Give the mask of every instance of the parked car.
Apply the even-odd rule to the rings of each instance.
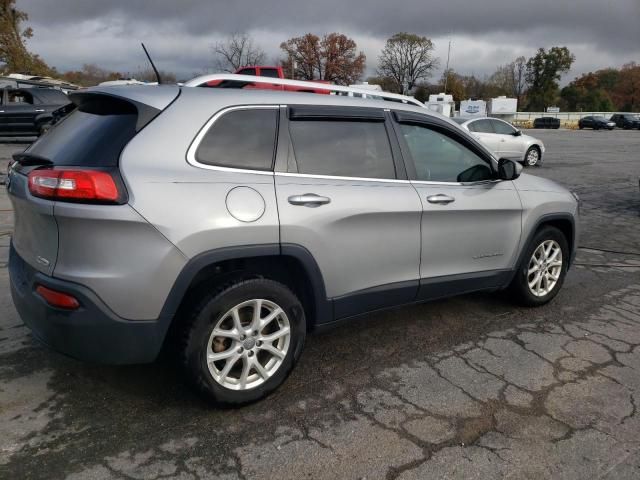
[[[559,129],[561,124],[560,119],[553,117],[539,117],[534,120],[533,127],[537,129]]]
[[[368,312],[474,291],[511,288],[511,297],[526,306],[542,306],[557,296],[578,246],[577,197],[553,181],[521,174],[522,166],[508,159],[496,159],[478,140],[452,122],[423,108],[384,101],[272,91],[133,86],[94,89],[70,94],[78,109],[14,159],[10,168],[8,192],[16,214],[9,261],[12,298],[20,315],[35,336],[54,349],[83,360],[115,364],[152,362],[166,343],[174,343],[186,373],[195,386],[216,402],[234,405],[254,401],[270,393],[284,381],[301,354],[307,332]]]
[[[591,128],[595,130],[604,129],[613,130],[616,125],[613,121],[608,120],[604,117],[600,116],[586,116],[579,119],[578,123],[579,129],[587,128]]]
[[[616,123],[615,124],[618,128],[629,129],[633,129],[635,128],[640,129],[640,116],[636,114],[613,114],[609,121]]]
[[[5,88],[1,90],[0,121],[0,136],[36,136],[41,134],[72,110],[74,106],[67,96],[59,90],[51,88]]]
[[[479,140],[493,152],[497,158],[506,158],[523,163],[526,167],[542,165],[545,148],[542,141],[534,137],[522,134],[520,130],[507,122],[496,118],[480,117],[456,117],[452,119]]]

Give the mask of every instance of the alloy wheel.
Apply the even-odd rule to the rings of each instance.
[[[527,153],[527,157],[526,161],[528,166],[534,166],[538,163],[539,157],[539,153],[537,149],[535,148],[531,148]]]
[[[532,294],[538,297],[542,297],[550,293],[557,284],[561,274],[563,265],[562,252],[560,245],[554,240],[546,240],[535,249],[529,262],[527,274],[527,283]]]
[[[248,390],[259,386],[273,376],[283,363],[289,349],[291,337],[291,327],[289,319],[283,309],[274,302],[263,299],[252,299],[236,305],[227,312],[216,322],[207,342],[206,360],[209,371],[215,381],[223,387],[233,390]]]

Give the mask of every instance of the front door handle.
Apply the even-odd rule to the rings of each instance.
[[[317,195],[312,193],[306,193],[308,194],[296,195],[288,197],[288,200],[290,204],[298,206],[304,206],[314,208],[326,204],[330,203],[330,198],[322,196]]]
[[[46,111],[43,109],[36,109],[35,112],[37,113],[41,113]]]
[[[455,198],[444,194],[435,194],[437,195],[432,195],[427,197],[427,201],[430,203],[435,204],[439,204],[446,205],[455,201]]]

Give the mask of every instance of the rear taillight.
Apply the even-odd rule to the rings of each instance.
[[[64,168],[64,169],[49,168],[32,170],[28,175],[29,189],[32,195],[50,200],[71,201],[98,203],[120,203],[123,196],[114,177],[106,171]]]
[[[76,298],[66,293],[58,291],[39,285],[36,288],[36,292],[50,305],[57,308],[72,310],[79,308],[80,304]]]

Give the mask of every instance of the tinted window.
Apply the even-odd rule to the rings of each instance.
[[[422,126],[401,124],[401,130],[407,145],[416,170],[416,180],[429,181],[464,182],[487,180],[492,178],[492,172],[487,162],[463,145],[452,138],[437,131]]]
[[[261,68],[260,72],[261,76],[275,78],[279,78],[278,70],[273,68]]]
[[[473,122],[469,124],[469,130],[474,132],[483,133],[495,133],[494,129],[493,129],[491,121],[487,119],[482,120],[478,120]]]
[[[249,109],[231,111],[224,114],[212,125],[202,140],[195,155],[198,162],[209,165],[248,169],[267,170],[272,168],[277,125],[278,109]]]
[[[20,90],[14,90],[8,92],[8,104],[33,104],[33,97],[30,93]]]
[[[244,75],[250,75],[255,76],[256,74],[256,69],[254,68],[246,68],[241,70],[237,73]]]
[[[34,96],[38,99],[40,103],[45,104],[61,105],[65,105],[72,102],[62,91],[53,89],[38,89],[34,92]]]
[[[336,121],[290,121],[290,131],[299,173],[322,175],[389,179],[395,178],[395,171],[389,142],[384,124],[380,122]]]
[[[47,134],[42,136],[28,149],[27,153],[44,157],[52,161],[55,165],[66,166],[97,166],[108,167],[117,166],[120,153],[126,144],[132,139],[136,132],[137,113],[126,111],[122,113],[104,114],[89,113],[77,109],[52,128]]]
[[[510,135],[514,133],[515,129],[510,125],[504,122],[497,120],[491,120],[495,133],[499,134]]]

